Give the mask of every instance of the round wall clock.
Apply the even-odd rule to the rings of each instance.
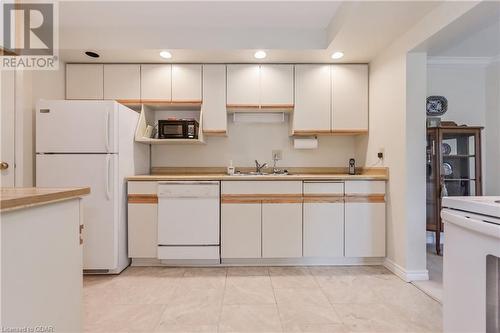
[[[447,99],[443,96],[430,96],[428,97],[427,98],[427,103],[426,107],[428,116],[442,116],[445,112],[446,114],[448,104]]]

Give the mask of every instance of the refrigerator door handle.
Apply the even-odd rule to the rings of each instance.
[[[110,156],[108,153],[106,156],[106,175],[105,180],[106,184],[105,185],[105,189],[106,197],[108,201],[111,199],[111,196],[109,182],[111,177],[110,176],[110,167],[111,165]]]
[[[109,152],[109,145],[110,147],[109,140],[110,142],[109,133],[110,113],[109,111],[110,110],[106,110],[105,121],[105,144],[106,152]]]

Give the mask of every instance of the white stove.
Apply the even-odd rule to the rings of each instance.
[[[441,215],[445,225],[446,239],[444,252],[443,283],[444,288],[443,309],[444,332],[500,332],[500,197],[496,196],[489,197],[443,197],[443,208]]]

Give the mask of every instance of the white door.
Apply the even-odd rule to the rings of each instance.
[[[357,202],[345,202],[345,257],[385,257],[385,203]]]
[[[262,206],[262,256],[265,258],[296,258],[302,256],[302,203],[264,203]]]
[[[257,64],[246,64],[244,65],[227,65],[227,105],[246,106],[260,106],[260,66]]]
[[[303,209],[303,221],[304,227],[303,234],[304,257],[342,257],[344,250],[344,202],[304,202]]]
[[[118,224],[118,183],[116,175],[118,174],[118,155],[114,154],[49,154],[49,155],[36,155],[36,182],[38,187],[74,187],[87,186],[91,188],[91,193],[83,198],[84,216],[83,243],[83,257],[84,269],[115,269],[118,264],[117,250],[118,246],[117,232]]]
[[[36,152],[45,153],[95,153],[118,152],[118,114],[116,111],[118,103],[108,101],[66,101],[62,100],[52,101],[45,101],[43,100],[38,103],[36,113]]]
[[[260,95],[261,93],[260,102],[263,107],[267,106],[286,105],[294,105],[294,69],[293,65],[284,65],[267,64],[261,65],[260,72]]]
[[[185,101],[198,102],[202,100],[202,66],[197,64],[172,64],[172,101],[185,102]]]
[[[66,99],[87,99],[96,100],[103,99],[103,85],[104,81],[103,74],[103,64],[66,64]]]
[[[330,104],[331,92],[330,86],[331,82],[330,75],[330,65],[295,65],[295,104],[293,116],[293,132],[329,132],[331,128],[331,108]]]
[[[104,99],[119,100],[139,100],[141,91],[140,88],[140,65],[130,64],[104,64]]]
[[[364,64],[343,64],[341,65],[332,65],[332,130],[368,130],[368,65]]]
[[[227,130],[226,94],[226,65],[203,65],[203,102],[202,106],[203,116],[203,130],[208,134],[225,134]]]
[[[239,204],[231,203],[221,205],[221,258],[261,258],[261,203],[243,203]]]
[[[171,101],[172,86],[171,88],[172,80],[172,65],[168,64],[143,64],[141,67],[141,100],[154,100]]]
[[[0,71],[1,79],[1,112],[0,116],[1,130],[1,146],[0,157],[1,187],[15,187],[15,101],[15,71]]]

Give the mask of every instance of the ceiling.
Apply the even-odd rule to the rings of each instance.
[[[500,2],[496,1],[486,1],[477,5],[471,10],[436,34],[427,41],[417,48],[426,51],[429,56],[434,57],[475,58],[482,57],[489,58],[493,58],[500,55]]]
[[[170,62],[252,62],[254,50],[265,49],[269,55],[263,62],[329,62],[331,53],[337,50],[344,51],[345,57],[339,62],[367,62],[439,4],[432,1],[212,1],[63,1],[59,3],[59,42],[61,59],[70,62],[162,62],[158,52],[166,48],[174,55]],[[82,53],[86,50],[97,51],[102,57],[93,61]]]

